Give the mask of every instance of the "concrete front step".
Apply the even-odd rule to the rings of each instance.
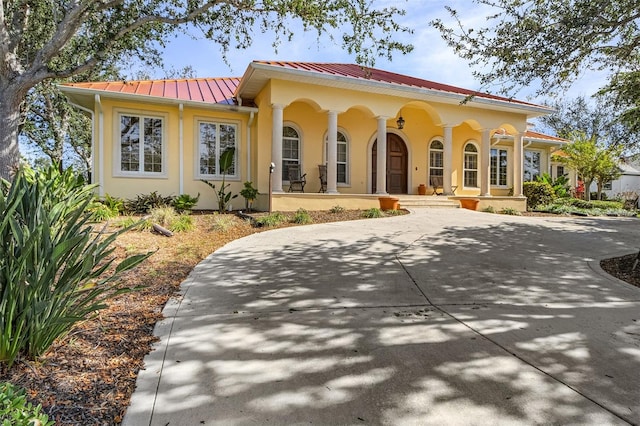
[[[459,208],[460,206],[459,202],[455,200],[450,200],[446,197],[440,196],[427,196],[405,195],[395,195],[395,197],[399,198],[399,203],[401,208]]]

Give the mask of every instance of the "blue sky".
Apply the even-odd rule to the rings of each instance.
[[[479,83],[472,77],[472,71],[467,62],[459,58],[447,47],[436,30],[428,23],[437,18],[454,25],[444,5],[448,5],[458,10],[465,26],[478,27],[486,23],[485,18],[490,12],[489,8],[480,6],[468,0],[374,0],[377,5],[395,5],[408,11],[407,15],[401,18],[400,23],[415,30],[413,35],[398,35],[397,39],[414,44],[414,50],[406,55],[396,54],[391,62],[382,58],[377,59],[375,67],[399,73],[471,89],[479,89]],[[186,36],[180,36],[166,46],[164,59],[168,68],[181,69],[188,65],[193,66],[198,77],[214,77],[241,76],[251,60],[270,60],[354,63],[354,58],[341,49],[339,37],[335,42],[324,36],[318,44],[315,33],[305,33],[298,28],[292,41],[282,43],[276,53],[271,45],[274,39],[273,34],[256,32],[252,46],[245,50],[231,50],[228,55],[230,66],[222,61],[219,46],[208,40],[195,40]],[[569,91],[565,96],[571,98],[581,95],[589,96],[604,84],[604,74],[588,73],[583,76]],[[541,103],[544,99],[532,97],[535,88],[525,88],[516,94],[517,98]],[[163,75],[152,75],[159,78]],[[291,24],[296,29],[296,23]]]

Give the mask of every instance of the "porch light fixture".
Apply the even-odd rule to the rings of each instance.
[[[403,115],[400,115],[396,122],[397,124],[397,128],[399,129],[403,129],[404,125],[405,125],[405,121],[402,116]]]

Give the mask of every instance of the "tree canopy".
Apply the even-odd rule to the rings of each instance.
[[[584,96],[573,99],[556,100],[549,105],[557,111],[555,113],[537,118],[538,122],[541,123],[543,131],[555,134],[563,138],[570,138],[573,133],[577,131],[584,133],[587,138],[594,138],[603,146],[624,148],[628,151],[637,150],[640,146],[640,134],[630,129],[628,125],[618,119],[617,108],[605,99],[600,98],[594,103],[590,102]]]
[[[362,65],[373,65],[377,56],[390,57],[396,51],[405,53],[411,50],[411,46],[393,40],[397,32],[411,32],[408,28],[399,25],[395,19],[405,12],[394,6],[377,8],[368,0],[73,0],[47,1],[7,0],[0,3],[0,122],[0,177],[9,177],[9,172],[17,163],[19,156],[17,137],[20,121],[20,106],[30,89],[42,81],[55,78],[67,78],[91,70],[96,66],[127,55],[137,57],[151,64],[156,63],[161,56],[159,50],[172,34],[189,24],[220,46],[222,57],[231,48],[243,48],[250,45],[254,36],[254,28],[263,33],[269,32],[274,35],[274,46],[294,36],[288,24],[291,20],[301,21],[305,31],[314,31],[320,34],[332,31],[342,31],[342,47]]]
[[[547,94],[566,89],[588,70],[602,71],[609,74],[609,83],[597,92],[620,109],[616,118],[635,133],[640,134],[640,0],[613,0],[604,2],[599,0],[473,0],[477,4],[491,8],[492,12],[487,18],[486,25],[480,28],[471,28],[465,25],[459,12],[451,7],[446,7],[456,22],[453,28],[438,19],[431,24],[439,30],[444,40],[460,56],[470,61],[471,65],[479,68],[475,73],[484,86],[499,85],[505,94],[533,84],[538,86],[537,95]]]
[[[584,131],[575,131],[567,136],[572,142],[562,147],[562,153],[553,158],[565,164],[574,170],[583,179],[585,183],[587,199],[590,198],[589,188],[594,180],[598,185],[598,197],[602,190],[603,184],[617,178],[620,174],[618,163],[620,152],[620,148],[614,147],[606,147],[601,144],[599,144],[595,136],[588,136]]]
[[[638,70],[638,49],[640,45],[640,0],[613,0],[605,2],[598,0],[473,0],[480,5],[490,6],[494,13],[487,17],[486,26],[481,28],[468,28],[464,25],[459,12],[447,6],[448,10],[457,23],[457,28],[450,28],[441,19],[432,22],[447,43],[458,54],[480,68],[476,73],[483,84],[500,83],[507,91],[536,82],[540,85],[540,93],[545,93],[568,86],[586,70],[606,70],[616,75]]]

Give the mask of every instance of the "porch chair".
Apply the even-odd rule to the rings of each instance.
[[[296,164],[290,164],[288,167],[289,184],[289,188],[288,192],[304,192],[304,187],[306,184],[306,173],[300,176],[300,166]]]
[[[319,192],[325,193],[327,189],[327,166],[325,165],[318,165],[319,170],[320,188]]]
[[[433,191],[432,195],[441,195],[444,193],[443,182],[443,176],[431,176],[430,179],[430,184],[433,189]],[[451,188],[453,194],[455,195],[455,191],[456,191],[458,186],[456,185],[452,185]],[[440,194],[436,191],[441,190]]]

